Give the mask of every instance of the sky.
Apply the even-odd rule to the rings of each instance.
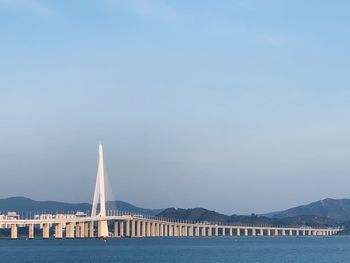
[[[80,0],[74,1],[0,0],[0,197],[24,196],[39,200],[53,200],[73,202],[92,202],[98,159],[98,143],[103,142],[107,173],[116,199],[126,201],[138,206],[150,208],[180,207],[184,208],[203,207],[229,214],[263,213],[280,210],[326,198],[348,198],[350,190],[350,79],[350,32],[349,1],[253,0],[192,1],[144,0]]]

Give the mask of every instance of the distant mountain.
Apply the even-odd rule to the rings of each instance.
[[[270,225],[293,226],[334,226],[338,224],[334,220],[324,217],[315,216],[311,215],[306,215],[293,217],[279,218],[270,218],[265,216],[261,216],[253,214],[249,216],[241,215],[226,215],[222,214],[202,208],[186,209],[182,209],[168,208],[158,214],[159,217],[163,217],[181,220],[203,221],[232,224],[240,224],[244,225],[248,224],[253,225]]]
[[[305,215],[312,215],[322,217],[326,217],[334,220],[339,223],[345,222],[346,221],[350,221],[350,199],[332,199],[328,198],[323,200],[314,202],[309,204],[296,207],[288,209],[284,211],[270,213],[263,215],[272,218],[278,218],[293,217]]]
[[[33,212],[32,213],[38,212],[42,213],[55,212],[53,213],[59,212],[61,213],[81,211],[86,212],[91,210],[91,204],[87,203],[70,203],[51,201],[36,201],[29,198],[23,197],[10,197],[12,198],[0,199],[0,213],[11,211],[15,211],[21,213]],[[113,210],[116,208],[121,211],[130,212],[145,215],[155,215],[160,213],[163,209],[146,209],[134,206],[126,202],[120,201],[107,201],[106,204],[106,209]]]

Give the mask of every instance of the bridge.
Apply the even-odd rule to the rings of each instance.
[[[27,238],[31,239],[35,239],[35,231],[42,231],[41,235],[43,239],[49,239],[52,232],[54,238],[59,239],[65,238],[69,239],[80,238],[101,238],[105,239],[109,237],[129,237],[133,238],[150,237],[195,237],[218,236],[329,236],[336,235],[340,230],[339,228],[297,227],[257,226],[249,225],[229,225],[206,222],[194,222],[190,221],[169,219],[131,214],[126,214],[115,211],[106,211],[105,188],[105,178],[103,152],[101,143],[99,146],[99,162],[92,208],[91,215],[76,216],[58,215],[50,217],[40,216],[34,219],[5,218],[0,220],[0,225],[10,229],[11,233],[11,239],[18,239],[18,227],[28,227],[28,233]]]

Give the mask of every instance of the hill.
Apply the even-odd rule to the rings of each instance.
[[[296,207],[288,209],[283,211],[270,213],[263,215],[272,218],[278,218],[293,217],[305,215],[312,215],[322,217],[326,217],[334,220],[339,223],[345,222],[346,221],[350,221],[350,199],[332,199],[328,198],[323,200],[317,201],[309,204]]]
[[[270,225],[293,226],[335,226],[338,224],[333,220],[328,218],[310,215],[306,215],[293,217],[279,218],[270,218],[265,216],[261,216],[253,214],[249,216],[245,215],[226,215],[222,214],[202,208],[186,209],[182,209],[168,208],[158,214],[159,217],[163,217],[176,219],[181,220],[203,221],[232,224],[239,224],[246,225],[244,224],[259,225]]]

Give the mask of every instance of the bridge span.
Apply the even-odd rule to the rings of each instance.
[[[189,237],[232,236],[329,236],[336,235],[339,229],[335,228],[292,227],[257,226],[231,225],[226,225],[206,223],[194,223],[190,222],[151,218],[146,218],[139,216],[124,215],[122,216],[109,216],[101,217],[97,216],[93,217],[79,217],[67,219],[34,219],[12,220],[0,220],[0,224],[7,224],[11,229],[11,239],[18,239],[18,227],[28,227],[28,238],[32,240],[35,236],[35,231],[39,230],[42,225],[42,239],[50,239],[50,229],[54,229],[53,237],[57,239],[90,238],[123,237],[137,238],[152,237]],[[104,233],[102,229],[107,224],[107,237]]]
[[[65,238],[69,239],[78,238],[96,238],[119,237],[141,238],[148,237],[183,237],[238,236],[330,236],[335,235],[341,230],[338,228],[326,228],[308,227],[304,226],[298,227],[256,226],[250,225],[228,225],[205,222],[198,222],[184,221],[154,217],[147,217],[139,215],[120,215],[118,212],[113,215],[106,215],[105,198],[105,189],[104,170],[103,151],[101,143],[99,146],[99,163],[91,215],[90,216],[68,217],[60,216],[44,219],[40,217],[36,219],[0,219],[0,225],[4,226],[11,229],[11,239],[18,239],[18,227],[28,227],[28,239],[35,239],[35,231],[41,231],[42,238],[49,239],[51,232],[54,238],[59,239]]]

